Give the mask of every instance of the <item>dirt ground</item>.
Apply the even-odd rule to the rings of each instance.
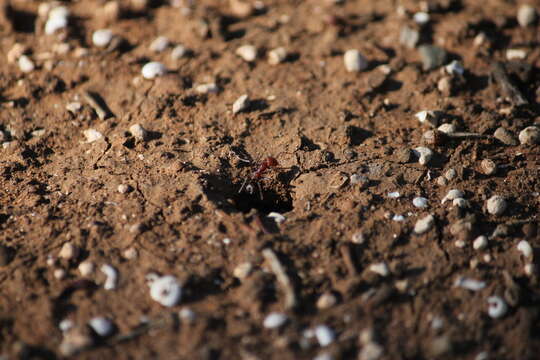
[[[235,1],[215,0],[131,1],[109,2],[93,0],[61,2],[69,10],[68,25],[49,35],[44,29],[52,8],[33,0],[4,0],[0,12],[0,253],[0,359],[54,359],[68,357],[91,359],[538,359],[540,348],[540,292],[536,262],[540,241],[537,229],[540,204],[540,147],[537,140],[522,140],[524,128],[540,124],[540,28],[538,20],[522,27],[515,18],[522,1],[498,0],[373,1],[291,0]],[[172,274],[181,285],[182,299],[172,307],[163,306],[149,295],[153,277]],[[447,52],[445,58],[428,70],[420,45],[430,43]],[[343,53],[356,48],[368,62],[361,72],[347,72]],[[141,69],[149,61],[160,61],[169,71],[153,79],[142,78]],[[434,125],[453,124],[458,132],[447,136],[414,116],[425,109]],[[87,324],[97,316],[111,320],[114,331],[102,336]],[[92,43],[94,30],[109,28],[115,36],[110,44],[102,48]],[[249,63],[237,54],[238,47],[249,44],[257,47],[257,58]],[[281,63],[269,64],[268,53],[281,46],[288,52]],[[268,328],[268,313],[286,314],[286,322],[277,328]],[[108,287],[102,265],[110,265],[118,272],[118,280]],[[505,203],[501,213],[488,207],[488,199],[499,194]],[[163,51],[153,51],[151,44],[160,35],[172,43]],[[233,104],[243,93],[248,95],[247,107],[233,115]],[[434,157],[420,164],[417,147],[429,147]],[[280,165],[255,173],[266,157],[274,157]],[[445,68],[453,60],[460,60],[464,73]],[[188,51],[172,59],[173,48],[181,43]],[[419,37],[407,47],[404,28]],[[416,196],[428,199],[423,209],[412,204]],[[218,91],[205,92],[201,85],[214,83]],[[137,123],[147,130],[139,133],[131,127]],[[500,126],[508,131],[494,136]],[[529,1],[540,11],[540,2]]]

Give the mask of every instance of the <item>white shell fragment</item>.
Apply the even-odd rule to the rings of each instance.
[[[415,197],[412,202],[413,202],[413,205],[418,208],[426,208],[428,205],[428,199],[427,199],[423,197]]]
[[[508,307],[506,303],[501,297],[497,296],[492,296],[487,299],[488,305],[488,315],[493,318],[497,319],[502,317],[507,313]]]
[[[376,263],[372,264],[369,266],[369,270],[383,277],[385,277],[389,275],[390,273],[389,269],[386,263],[382,262],[380,263]]]
[[[151,298],[159,303],[164,306],[169,307],[175,306],[180,300],[182,294],[182,290],[181,286],[176,277],[169,275],[160,277],[151,282],[150,287],[150,294]]]
[[[111,30],[107,29],[99,29],[94,32],[92,36],[92,41],[95,46],[100,47],[104,47],[108,46],[113,38],[113,33]]]
[[[504,197],[497,195],[493,196],[487,200],[487,209],[489,213],[493,215],[498,216],[503,214],[507,207],[507,202]]]
[[[486,284],[485,282],[463,277],[459,277],[455,280],[454,285],[454,287],[459,287],[472,291],[478,291],[484,288],[485,288]]]
[[[518,244],[517,246],[517,250],[520,251],[525,258],[532,258],[533,254],[533,249],[529,242],[525,240],[521,240]]]
[[[257,55],[257,49],[255,46],[251,45],[244,45],[237,48],[236,53],[239,56],[245,61],[248,62],[252,62],[256,59]]]
[[[35,65],[33,61],[27,56],[25,55],[21,55],[18,60],[18,64],[21,71],[25,73],[27,73],[31,72],[35,69]]]
[[[105,264],[100,267],[101,272],[105,274],[106,278],[104,285],[104,289],[108,290],[112,290],[116,289],[118,280],[118,271],[112,266],[108,264]]]
[[[176,45],[171,52],[171,56],[170,54],[172,60],[177,60],[182,58],[187,55],[187,50],[185,46],[181,45]]]
[[[270,212],[266,217],[273,218],[276,223],[279,224],[283,223],[286,219],[282,214],[275,212]]]
[[[287,57],[287,50],[283,47],[278,47],[268,52],[268,63],[271,65],[276,65],[282,63]]]
[[[355,49],[351,49],[346,51],[344,55],[344,63],[345,67],[348,72],[357,72],[365,70],[367,68],[368,64],[367,60],[361,55],[359,51]]]
[[[247,109],[247,108],[249,104],[249,98],[247,94],[243,94],[233,103],[232,110],[232,114],[236,114]]]
[[[457,189],[453,189],[449,191],[441,201],[442,205],[443,204],[447,201],[452,201],[458,198],[463,198],[464,194],[463,192]]]
[[[101,337],[106,337],[112,334],[112,333],[114,329],[113,323],[108,319],[104,317],[93,317],[88,323],[88,324],[95,332],[95,333]]]
[[[432,158],[433,158],[434,154],[432,150],[426,147],[418,147],[412,150],[415,155],[419,158],[418,162],[422,165],[427,165]]]
[[[218,86],[214,83],[209,83],[205,84],[200,84],[195,87],[195,91],[202,94],[215,93],[217,93],[219,90]]]
[[[317,340],[322,347],[330,345],[334,340],[335,339],[335,335],[332,329],[325,325],[318,325],[314,330],[315,336]]]
[[[266,316],[263,322],[263,326],[268,329],[274,329],[278,328],[282,326],[286,323],[288,319],[286,314],[281,313],[277,312],[272,312]]]
[[[150,62],[144,65],[141,71],[142,76],[146,79],[153,79],[157,77],[165,75],[167,71],[166,67],[162,63],[153,61],[155,62]]]
[[[537,15],[536,9],[532,6],[528,4],[524,4],[519,7],[517,14],[517,20],[520,26],[522,27],[526,27],[531,25],[536,21]]]
[[[101,133],[94,129],[88,129],[83,132],[83,133],[86,138],[87,142],[86,140],[87,143],[91,143],[101,139],[103,138],[103,135]]]
[[[150,43],[149,49],[153,52],[157,53],[162,52],[167,49],[167,48],[170,44],[170,42],[168,38],[164,36],[159,36]]]
[[[535,126],[529,126],[524,129],[520,132],[518,137],[521,144],[524,145],[531,145],[540,144],[540,128]]]
[[[434,216],[430,214],[421,219],[418,220],[415,225],[414,230],[415,233],[420,235],[428,231],[434,225],[435,221],[435,220]]]
[[[473,248],[476,250],[482,250],[486,248],[488,244],[488,239],[486,236],[482,235],[480,236],[478,236],[473,242]]]

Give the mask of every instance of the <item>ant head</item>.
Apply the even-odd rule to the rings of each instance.
[[[273,157],[268,157],[266,160],[267,165],[270,167],[275,167],[279,165],[278,160]]]

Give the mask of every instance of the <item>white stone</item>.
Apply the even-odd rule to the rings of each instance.
[[[413,205],[418,208],[426,208],[428,205],[428,199],[427,199],[423,197],[415,197],[413,200]]]
[[[70,242],[66,242],[62,247],[60,251],[58,256],[61,258],[68,260],[76,258],[78,256],[79,252],[78,248]]]
[[[266,316],[263,322],[263,326],[268,329],[275,329],[280,327],[284,325],[288,319],[286,314],[276,312],[272,312]]]
[[[245,110],[248,107],[249,103],[249,98],[247,94],[242,94],[233,104],[232,109],[232,113],[235,114]]]
[[[241,280],[243,280],[248,277],[251,273],[253,269],[253,266],[251,262],[245,262],[236,266],[233,271],[233,276]]]
[[[445,67],[446,72],[450,75],[463,75],[465,70],[460,62],[456,60],[454,60],[447,65]]]
[[[395,191],[396,192],[391,192],[386,195],[390,198],[396,199],[400,197],[402,195],[399,192]]]
[[[463,198],[455,198],[452,203],[454,207],[464,208],[468,208],[470,206],[469,201]]]
[[[135,124],[131,126],[130,125],[129,131],[136,139],[141,140],[146,140],[148,133],[140,124]]]
[[[434,127],[438,125],[438,119],[439,117],[435,111],[429,110],[424,110],[419,112],[418,111],[415,115],[415,116],[419,121],[420,123],[424,124],[428,124]]]
[[[473,248],[476,250],[482,250],[486,248],[488,244],[488,239],[486,236],[482,235],[480,236],[478,236],[473,242]]]
[[[268,52],[268,63],[272,65],[276,65],[283,62],[287,57],[287,50],[283,47],[280,47],[273,49]]]
[[[401,222],[405,220],[405,217],[404,216],[399,214],[395,214],[392,218],[392,220],[397,222]]]
[[[156,53],[162,52],[167,49],[167,48],[170,44],[170,42],[168,38],[164,36],[160,36],[158,37],[152,41],[149,47],[150,50]]]
[[[68,18],[70,14],[69,10],[67,7],[63,6],[55,6],[49,11],[48,16],[50,18]]]
[[[82,104],[79,102],[71,102],[66,105],[66,110],[67,110],[73,114],[74,114],[78,113],[81,109],[82,108]]]
[[[126,184],[120,184],[119,186],[118,184],[117,191],[122,194],[123,194],[127,193],[130,189],[130,186]]]
[[[432,150],[426,147],[418,147],[412,150],[415,155],[419,158],[419,163],[422,165],[427,165],[430,161],[433,158],[434,154]]]
[[[508,49],[506,52],[506,56],[507,60],[513,60],[517,59],[520,60],[525,59],[527,55],[527,51],[523,49]]]
[[[531,145],[540,144],[540,128],[535,126],[529,126],[521,131],[519,134],[519,140],[522,145]]]
[[[451,134],[456,132],[457,130],[455,125],[454,124],[446,123],[441,125],[438,128],[438,130],[446,134]]]
[[[236,53],[240,57],[247,62],[252,62],[256,59],[257,55],[257,49],[255,46],[251,45],[244,45],[237,48]]]
[[[419,219],[416,223],[414,228],[414,232],[417,234],[422,234],[428,231],[434,225],[435,221],[435,220],[434,216],[430,214],[421,219]]]
[[[281,223],[285,222],[286,218],[282,214],[275,212],[271,212],[266,216],[270,218],[271,218],[275,219],[274,220],[277,224],[281,224]]]
[[[507,313],[508,307],[506,303],[501,297],[497,296],[492,296],[487,299],[488,305],[488,315],[493,318],[497,319],[502,317]]]
[[[170,54],[172,60],[177,60],[182,58],[187,55],[187,50],[185,46],[181,45],[176,45],[171,52],[171,56]]]
[[[383,277],[385,277],[389,275],[390,273],[389,269],[386,263],[382,262],[378,263],[371,264],[369,267],[369,270]]]
[[[478,291],[486,287],[486,283],[484,282],[473,279],[462,277],[458,277],[454,283],[454,287],[459,287],[472,291]]]
[[[88,323],[88,325],[94,330],[96,334],[102,337],[105,337],[111,335],[114,329],[112,322],[108,319],[104,317],[93,317]]]
[[[33,61],[27,56],[25,55],[21,55],[18,60],[18,64],[21,71],[25,73],[27,73],[31,72],[35,69],[35,65]]]
[[[365,70],[367,68],[368,64],[367,60],[361,55],[359,51],[355,49],[351,49],[346,51],[344,55],[344,61],[345,67],[348,72],[357,72]]]
[[[214,83],[208,83],[204,84],[200,84],[195,87],[195,91],[202,94],[215,93],[217,93],[219,90],[218,86]]]
[[[118,280],[118,271],[112,266],[108,264],[103,264],[100,269],[102,273],[104,273],[106,277],[104,285],[104,289],[108,290],[112,290],[116,289]]]
[[[504,197],[497,195],[493,196],[487,200],[487,209],[490,214],[497,216],[502,215],[505,211],[507,207],[507,202]]]
[[[443,204],[447,201],[453,201],[454,199],[461,198],[464,196],[464,193],[461,191],[457,189],[451,189],[453,190],[449,190],[449,191],[441,201],[442,205]]]
[[[335,339],[335,335],[332,329],[325,325],[318,325],[314,330],[315,336],[320,345],[320,346],[324,347],[330,345],[334,340]]]
[[[529,242],[526,240],[521,240],[518,244],[517,246],[517,250],[520,251],[525,258],[532,258],[533,256],[533,249]]]
[[[57,280],[61,280],[64,279],[66,275],[66,271],[63,269],[55,269],[53,273],[53,275]]]
[[[365,237],[362,231],[358,231],[354,233],[351,238],[351,242],[355,244],[363,244],[365,241]]]
[[[88,129],[83,132],[83,133],[87,140],[86,142],[89,143],[99,140],[103,138],[103,136],[101,133],[94,129]]]
[[[47,35],[51,35],[58,31],[63,29],[66,28],[68,24],[68,20],[67,16],[55,16],[53,17],[49,16],[49,17],[45,24],[45,32]]]
[[[137,258],[138,254],[137,250],[134,248],[127,248],[123,253],[123,257],[129,260],[132,260]]]
[[[327,309],[332,307],[337,303],[337,299],[336,296],[331,293],[327,292],[327,293],[322,294],[317,301],[316,305],[318,309]]]
[[[80,273],[83,277],[85,277],[89,276],[94,272],[95,266],[92,262],[88,261],[83,261],[85,262],[80,263],[78,267],[78,269]]]
[[[111,30],[107,29],[99,29],[94,32],[92,36],[92,41],[95,46],[100,47],[104,47],[108,46],[113,38],[113,33]]]
[[[418,12],[413,15],[413,19],[416,23],[420,25],[424,25],[428,23],[430,21],[430,17],[428,13],[424,12]]]
[[[524,4],[519,7],[517,14],[517,20],[520,26],[522,27],[526,27],[531,25],[536,21],[537,15],[536,9],[532,6],[528,4]]]
[[[160,277],[152,282],[150,286],[150,294],[151,298],[159,303],[164,306],[169,307],[175,306],[180,300],[182,295],[182,288],[180,284],[177,279],[173,276],[168,275],[166,276]]]
[[[154,61],[148,63],[143,66],[141,72],[142,76],[146,79],[153,79],[157,77],[165,75],[167,71],[166,67],[162,63]]]
[[[75,325],[73,321],[70,319],[63,319],[59,324],[59,329],[63,332],[65,332],[71,329]]]

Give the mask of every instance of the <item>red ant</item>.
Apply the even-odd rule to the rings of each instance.
[[[261,200],[263,200],[263,194],[262,189],[260,184],[260,180],[263,179],[263,174],[271,168],[277,168],[279,165],[278,160],[271,156],[265,158],[259,166],[250,177],[245,179],[239,191],[240,194],[243,191],[245,186],[248,191],[251,195],[253,193],[253,189],[251,183],[246,187],[247,182],[250,180],[256,182],[258,186]]]

